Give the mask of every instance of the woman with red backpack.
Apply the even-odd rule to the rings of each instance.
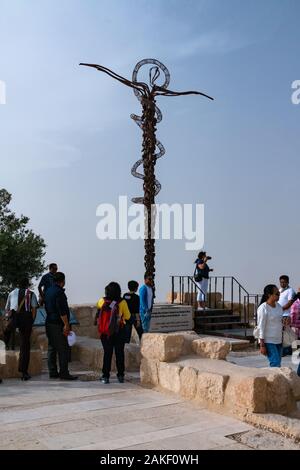
[[[119,284],[115,282],[112,282],[105,287],[105,296],[98,301],[97,306],[98,310],[97,311],[96,320],[100,337],[104,351],[102,374],[100,381],[105,384],[108,384],[110,375],[113,351],[115,351],[117,371],[117,378],[120,383],[124,382],[125,363],[124,352],[125,343],[124,334],[125,323],[130,321],[131,315],[126,301],[121,296],[121,289]]]

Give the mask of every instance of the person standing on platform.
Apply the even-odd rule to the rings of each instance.
[[[295,330],[297,335],[297,339],[299,339],[300,337],[300,287],[294,299],[294,301],[291,307],[291,325]]]
[[[142,325],[143,331],[145,333],[150,332],[151,318],[154,300],[153,289],[153,280],[152,276],[151,276],[146,273],[144,277],[144,283],[141,287],[139,291],[140,301],[140,317]]]
[[[198,288],[197,298],[198,310],[204,310],[206,306],[206,299],[208,287],[209,276],[209,272],[213,271],[213,269],[210,269],[207,263],[207,261],[211,260],[211,256],[207,256],[206,252],[202,251],[198,253],[198,257],[195,262],[196,265],[194,273],[194,278],[195,282],[199,289]]]
[[[22,374],[21,379],[26,381],[30,379],[31,377],[28,372],[30,357],[30,339],[32,330],[32,326],[34,322],[38,305],[36,295],[29,289],[30,283],[29,278],[25,278],[19,282],[19,288],[15,289],[9,294],[6,305],[6,310],[11,312],[14,323],[14,327],[19,329],[20,344],[19,365],[19,372]],[[7,331],[5,341],[10,341],[7,337]]]
[[[131,334],[132,325],[134,326],[140,340],[142,336],[143,332],[140,316],[140,300],[139,295],[135,294],[138,290],[139,286],[138,282],[133,280],[128,282],[128,288],[129,292],[125,293],[123,296],[124,300],[126,300],[129,310],[131,314],[131,324],[128,329],[130,332],[130,338]]]
[[[40,282],[38,286],[39,296],[39,305],[42,307],[44,304],[45,298],[45,294],[48,288],[54,285],[55,285],[55,279],[54,277],[57,271],[58,271],[58,267],[56,263],[51,263],[49,266],[49,271],[47,274],[43,275]]]
[[[290,315],[291,311],[291,307],[294,301],[296,294],[296,293],[293,288],[289,286],[289,276],[285,275],[281,275],[279,279],[280,283],[280,293],[279,304],[282,306],[284,313]]]
[[[69,347],[67,337],[70,332],[70,312],[67,299],[64,288],[65,284],[65,275],[61,272],[57,272],[54,276],[55,284],[46,289],[45,296],[46,324],[46,333],[48,340],[48,360],[49,378],[59,378],[63,380],[75,380],[79,377],[70,374],[68,369],[69,355]],[[57,356],[58,354],[59,366],[59,373],[57,367]]]
[[[283,330],[283,310],[278,301],[280,294],[279,290],[276,285],[269,284],[265,287],[263,297],[257,311],[257,327],[259,332],[260,352],[269,358],[270,367],[281,367],[282,346]]]
[[[130,312],[126,301],[121,296],[121,289],[119,284],[115,282],[110,282],[105,288],[105,296],[99,299],[97,306],[97,312],[95,320],[98,327],[100,338],[104,351],[102,374],[100,381],[104,384],[109,384],[113,351],[115,351],[117,372],[117,376],[119,383],[124,383],[125,365],[125,358],[124,351],[125,343],[124,334],[124,329],[126,322],[130,321]]]

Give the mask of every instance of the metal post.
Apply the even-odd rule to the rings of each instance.
[[[222,292],[222,296],[223,310],[225,307],[225,278],[223,275],[223,283]]]
[[[214,295],[215,293],[214,298],[214,307],[215,309],[217,305],[216,300],[217,286],[217,277],[215,277],[215,290]]]
[[[171,303],[174,304],[174,299],[175,295],[174,288],[174,276],[171,276],[172,287],[171,296]]]

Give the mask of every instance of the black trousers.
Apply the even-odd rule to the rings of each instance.
[[[117,371],[117,376],[124,376],[125,366],[125,362],[124,349],[125,345],[124,340],[117,335],[112,335],[111,337],[101,336],[101,340],[103,347],[104,351],[103,366],[102,370],[103,376],[109,378],[110,374],[113,351],[115,351]]]
[[[64,336],[63,331],[63,326],[56,324],[52,324],[46,323],[46,333],[48,340],[48,363],[49,375],[58,375],[57,362],[57,357],[58,355],[59,368],[59,372],[60,376],[68,376],[69,374],[68,366],[69,358],[69,347],[66,336]]]
[[[17,313],[13,312],[5,327],[3,335],[6,348],[7,350],[11,345],[11,350],[15,350],[15,346],[16,326],[16,317]]]
[[[33,322],[33,318],[31,312],[21,312],[16,315],[18,315],[17,326],[19,329],[20,344],[19,365],[19,372],[24,373],[22,374],[28,373],[28,369],[30,360],[30,340],[32,329]]]
[[[142,334],[143,336],[143,330],[141,322],[139,326],[136,325],[138,324],[134,324],[134,326],[140,340],[141,340]]]

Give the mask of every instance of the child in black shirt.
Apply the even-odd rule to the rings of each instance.
[[[134,325],[140,340],[143,333],[143,331],[140,319],[139,313],[140,301],[139,297],[136,293],[138,289],[139,285],[138,282],[134,281],[129,281],[128,284],[128,288],[129,292],[123,295],[123,299],[126,300],[132,318],[130,323]]]

